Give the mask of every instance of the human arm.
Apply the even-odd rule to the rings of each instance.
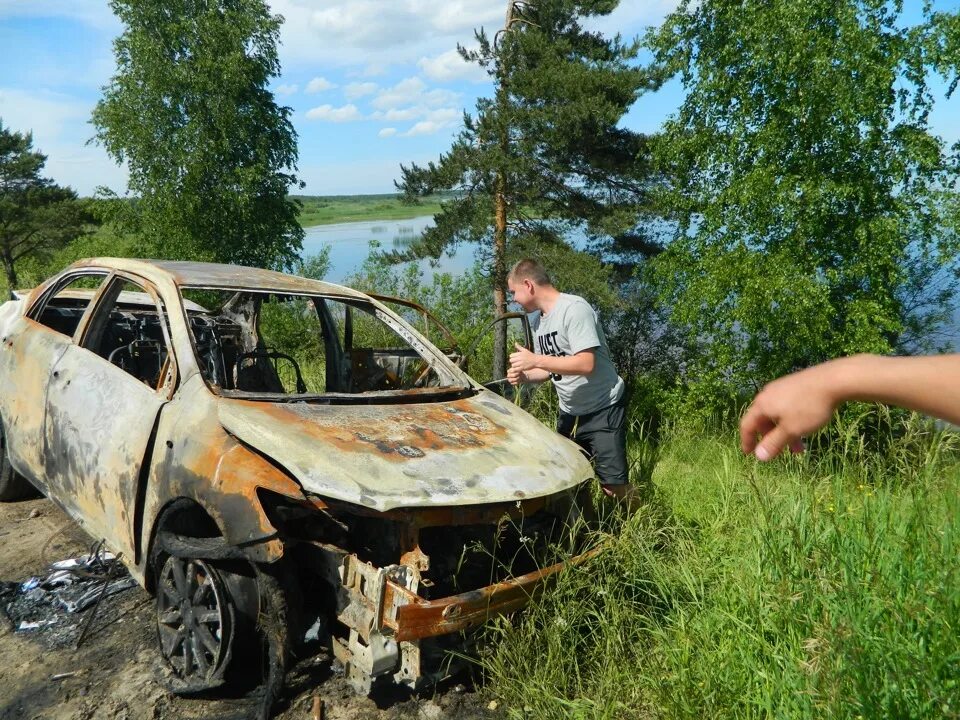
[[[802,450],[801,438],[827,425],[837,406],[846,401],[882,402],[925,413],[960,425],[960,354],[911,357],[886,357],[871,355],[858,355],[831,361],[785,376],[770,383],[759,393],[742,418],[740,428],[742,450],[763,460],[774,458],[788,445],[795,451]]]
[[[588,375],[593,372],[595,365],[595,357],[593,348],[587,349],[570,356],[556,356],[534,353],[519,344],[515,344],[516,350],[510,356],[511,370],[515,369],[528,375],[532,372],[542,371],[545,375],[543,380],[551,374],[566,375]]]
[[[539,383],[548,379],[550,375],[548,371],[533,369],[526,371],[522,371],[511,366],[507,371],[507,379],[511,384],[516,385],[527,383]]]

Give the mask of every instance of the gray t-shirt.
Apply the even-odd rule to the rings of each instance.
[[[607,343],[595,311],[582,297],[561,293],[550,313],[541,315],[538,322],[534,320],[536,337],[534,350],[540,354],[556,356],[571,356],[588,349],[594,349],[595,365],[593,372],[588,375],[550,375],[558,395],[561,412],[573,415],[582,415],[606,408],[618,401],[624,392],[624,385],[611,360]]]

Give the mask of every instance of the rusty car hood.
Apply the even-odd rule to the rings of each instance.
[[[590,465],[574,443],[556,434],[517,406],[486,390],[473,397],[449,401],[378,405],[339,405],[262,402],[219,398],[219,419],[226,430],[291,473],[308,492],[384,511],[396,508],[465,505],[512,501],[552,494],[574,486],[593,475]]]

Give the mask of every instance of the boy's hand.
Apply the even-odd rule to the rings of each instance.
[[[522,373],[529,370],[537,368],[537,355],[519,344],[515,342],[516,351],[510,354],[510,362],[511,370],[515,370]]]
[[[521,371],[517,370],[511,366],[511,367],[507,369],[507,373],[506,378],[512,385],[517,386],[527,381],[525,374]]]

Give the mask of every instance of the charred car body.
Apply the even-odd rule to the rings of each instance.
[[[521,409],[475,382],[441,351],[381,301],[344,287],[270,271],[222,265],[101,258],[81,261],[0,310],[0,499],[14,499],[35,486],[64,508],[86,531],[118,553],[135,579],[155,595],[160,651],[182,690],[206,690],[223,682],[244,627],[267,627],[274,682],[281,677],[289,649],[318,618],[327,618],[334,652],[360,688],[383,676],[413,687],[429,678],[437,654],[464,630],[523,604],[563,563],[544,565],[543,549],[562,533],[593,470],[574,444],[556,435]]]

